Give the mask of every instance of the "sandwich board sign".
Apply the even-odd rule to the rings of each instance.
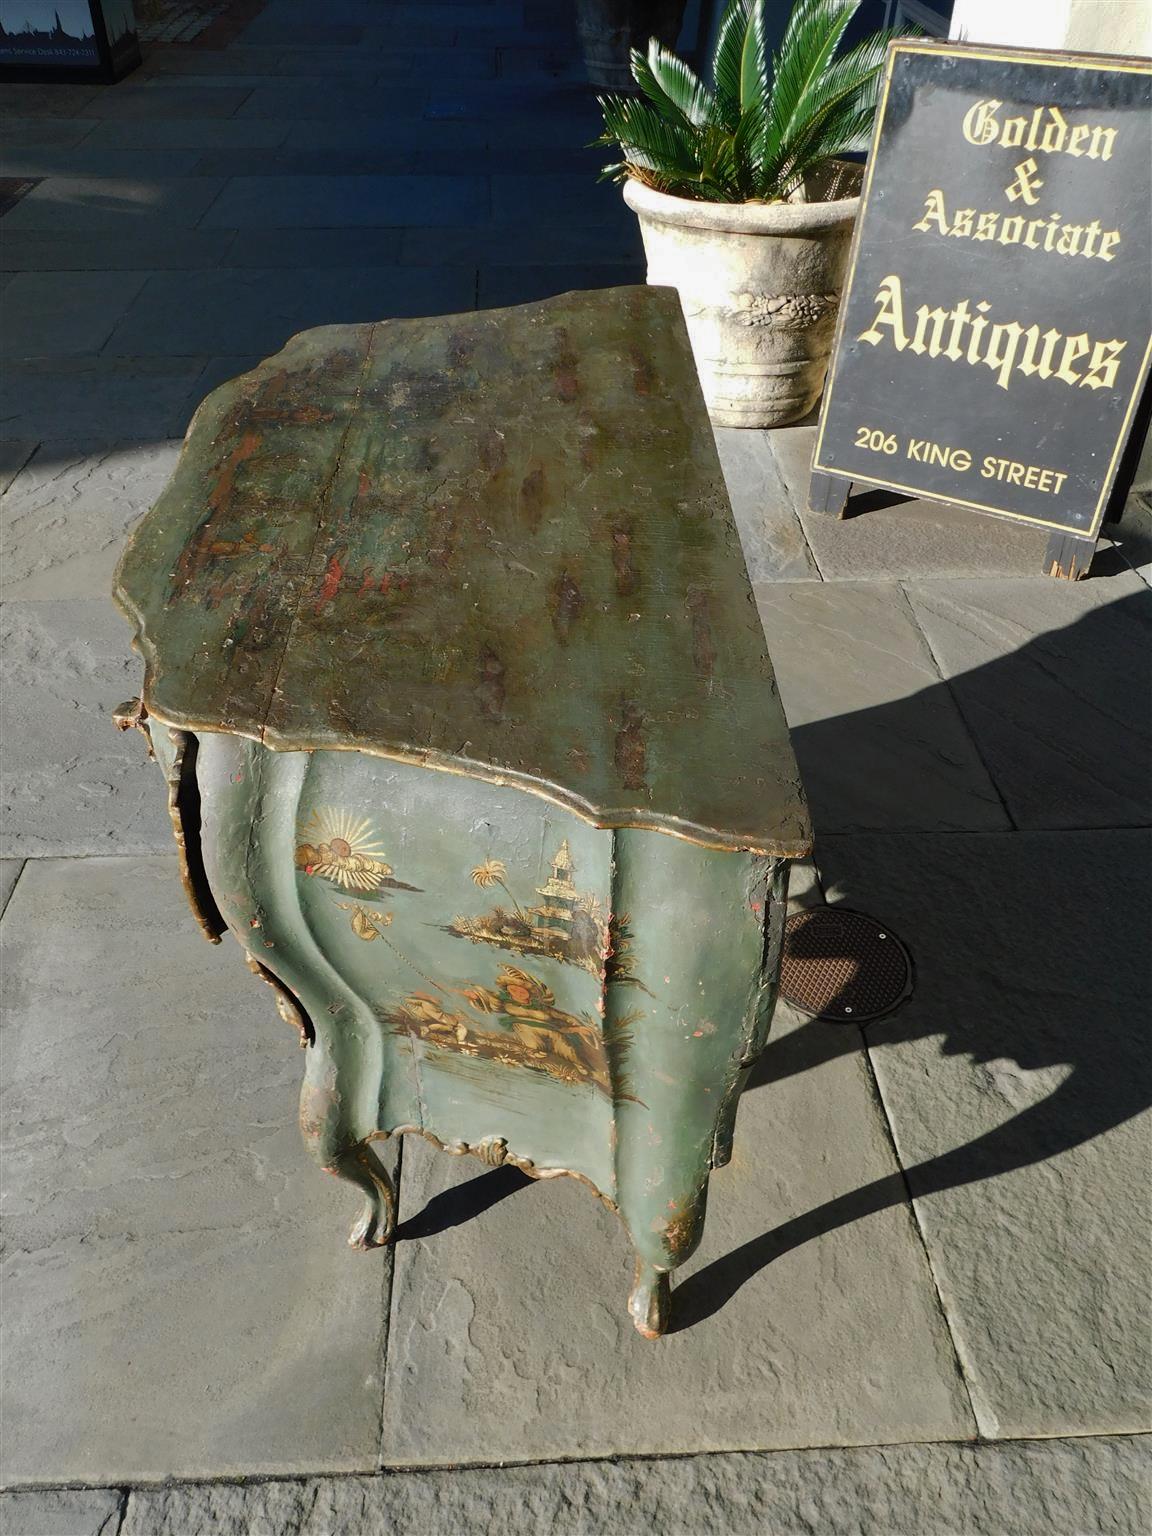
[[[811,506],[843,513],[852,481],[946,502],[1051,530],[1046,567],[1053,575],[1076,576],[1085,572],[1134,426],[1145,410],[1152,338],[1152,61],[902,40],[890,47],[812,464]]]

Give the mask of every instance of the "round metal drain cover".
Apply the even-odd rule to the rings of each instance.
[[[817,907],[797,912],[786,921],[779,995],[802,1012],[829,1021],[864,1023],[892,1012],[912,992],[912,962],[905,945],[884,925],[867,915],[837,907]]]

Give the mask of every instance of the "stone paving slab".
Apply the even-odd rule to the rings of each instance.
[[[79,116],[85,108],[93,105],[105,92],[105,88],[97,85],[55,83],[49,84],[14,82],[0,83],[0,116],[29,117],[35,116],[62,117]]]
[[[87,1489],[0,1493],[0,1536],[118,1536],[122,1515],[126,1507],[127,1495],[115,1489]]]
[[[363,146],[354,150],[292,149],[282,146],[244,150],[226,148],[207,151],[196,157],[195,174],[230,177],[266,177],[306,176],[312,179],[349,176],[392,176],[416,170],[417,152],[414,148],[390,143],[378,146]],[[456,171],[460,163],[460,153],[454,152],[449,171]],[[472,174],[484,169],[470,157],[469,170]],[[341,219],[333,222],[334,226],[354,229]],[[276,227],[273,221],[261,228]]]
[[[14,889],[23,866],[23,860],[2,858],[0,862],[0,916],[6,907]]]
[[[488,225],[473,229],[458,226],[430,229],[414,227],[401,231],[400,261],[405,264],[424,265],[437,262],[474,263],[483,267],[512,264],[607,264],[624,263],[640,267],[644,260],[638,228],[559,227],[530,219],[515,225]]]
[[[4,327],[0,328],[0,357],[10,358],[98,352],[146,282],[146,272],[24,272],[17,274],[6,290]]]
[[[1112,530],[1122,555],[1146,585],[1152,586],[1152,493],[1129,497],[1121,522]]]
[[[481,223],[488,213],[488,189],[484,178],[472,175],[443,176],[421,175],[291,175],[287,176],[236,176],[230,180],[203,220],[204,227],[247,228],[352,227],[420,224],[427,227],[471,219]]]
[[[207,351],[273,354],[295,333],[313,326],[438,313],[455,313],[472,309],[476,283],[472,268],[370,267],[342,268],[336,281],[331,268],[266,270],[233,268],[185,273],[167,272],[152,275],[109,338],[106,354],[135,356],[192,354]]]
[[[509,1536],[647,1536],[698,1536],[709,1530],[744,1536],[882,1536],[905,1531],[924,1536],[1091,1536],[1145,1536],[1150,1515],[1148,1437],[1099,1437],[979,1446],[936,1445],[703,1456],[673,1460],[573,1463],[560,1466],[403,1473],[381,1478],[350,1477],[132,1490],[119,1536],[322,1536],[344,1531],[360,1536],[461,1536],[465,1532],[498,1531]],[[0,1505],[18,1508],[22,1519],[52,1520],[59,1500],[114,1499],[115,1494],[10,1494]],[[108,1536],[113,1532],[91,1523],[73,1528],[46,1523],[19,1527],[23,1536]],[[96,1517],[102,1505],[85,1506]]]
[[[78,147],[13,147],[5,143],[0,158],[0,176],[23,178],[41,178],[57,176],[115,178],[166,178],[193,174],[200,153],[190,149],[164,149],[137,146],[131,149],[110,149],[85,144]]]
[[[0,646],[5,658],[5,686],[0,692],[0,737],[4,742],[4,773],[0,809],[0,854],[24,857],[166,851],[172,846],[162,783],[138,733],[120,734],[111,723],[111,710],[141,689],[141,662],[130,650],[130,628],[108,600],[7,602],[0,611]]]
[[[129,272],[140,274],[162,269],[195,269],[221,265],[236,237],[232,231],[180,229],[150,231],[143,235],[115,232],[92,234],[79,241],[74,232],[6,231],[0,245],[0,269],[10,269],[23,273],[41,271],[91,272],[96,274]],[[43,316],[36,316],[37,327],[43,324]]]
[[[217,178],[161,178],[139,179],[57,176],[46,179],[28,193],[4,218],[5,232],[32,230],[43,231],[68,230],[78,240],[92,233],[164,232],[197,224],[224,184]]]
[[[496,174],[491,177],[492,217],[496,223],[526,222],[560,226],[575,224],[585,228],[601,224],[635,227],[635,216],[625,203],[618,187],[597,181],[596,167],[590,167],[588,172],[555,174]]]
[[[221,265],[249,268],[272,268],[313,269],[325,267],[392,267],[398,263],[403,230],[395,228],[288,229],[270,228],[239,231],[229,236],[230,244]],[[468,266],[468,262],[462,260],[455,265]],[[225,231],[212,231],[223,236]]]
[[[524,265],[502,266],[480,270],[477,283],[477,308],[492,308],[526,303],[577,290],[633,285],[643,281],[643,268],[623,264]]]
[[[890,583],[760,582],[754,587],[817,834],[866,829],[917,830],[1004,829],[1011,823],[899,587]]]
[[[1152,1346],[1147,1325],[1149,1249],[1147,1179],[1152,1143],[1152,1074],[1146,1041],[1148,933],[1152,931],[1152,836],[1144,832],[1016,833],[1009,836],[830,837],[818,844],[818,864],[829,900],[879,915],[910,946],[916,963],[916,995],[898,1014],[867,1028],[870,1054],[969,1384],[982,1435],[1007,1437],[1145,1430],[1152,1421]],[[886,1197],[861,1179],[866,1207]]]
[[[159,497],[179,457],[180,440],[106,445],[53,443],[44,445],[0,500],[0,526],[5,554],[0,571],[0,596],[6,599],[55,600],[81,598],[107,600],[114,572],[129,530]]]
[[[130,427],[137,440],[164,439],[183,434],[199,396],[196,389],[210,359],[203,356],[171,357],[112,357],[87,354],[9,363],[0,373],[0,412],[9,431],[18,431],[36,440],[118,439]]]
[[[863,512],[843,520],[809,510],[807,500],[815,424],[775,430],[767,434],[781,474],[825,579],[942,578],[973,575],[1021,575],[1041,578],[1048,533],[955,507],[915,499]]]
[[[0,495],[7,491],[36,450],[38,443],[34,438],[9,438],[0,438]]]
[[[165,118],[231,118],[253,94],[250,87],[242,86],[184,88],[152,82],[138,84],[122,82],[83,107],[85,115],[114,120],[148,121]]]
[[[323,119],[339,119],[347,126],[349,120],[368,119],[375,117],[418,117],[424,107],[428,91],[421,86],[391,84],[380,91],[365,91],[355,86],[327,85],[319,89],[309,80],[294,81],[284,78],[253,89],[235,115],[240,119],[269,118],[280,120]],[[201,116],[199,112],[189,111],[184,116]]]
[[[34,860],[24,872],[2,923],[6,998],[4,1111],[7,1255],[4,1264],[4,1475],[8,1482],[110,1482],[288,1472],[300,1467],[369,1471],[377,1455],[389,1258],[352,1252],[344,1242],[357,1202],[308,1160],[295,1122],[302,1053],[265,987],[248,973],[238,946],[206,944],[187,909],[174,858]]]
[[[25,118],[5,116],[2,122],[2,139],[5,150],[28,146],[39,147],[64,147],[85,141],[100,124],[99,119],[31,117]],[[132,144],[121,146],[131,148]]]
[[[729,496],[741,537],[750,579],[755,583],[777,580],[820,580],[820,576],[780,476],[765,433],[736,428],[713,427]]]
[[[385,1465],[513,1461],[968,1437],[974,1426],[921,1248],[905,1208],[889,1209],[823,1236],[807,1224],[808,1212],[841,1200],[862,1181],[898,1178],[865,1064],[858,1051],[744,1096],[733,1163],[713,1176],[704,1242],[673,1291],[678,1331],[655,1343],[639,1337],[625,1313],[632,1266],[630,1245],[616,1218],[576,1182],[562,1178],[532,1185],[513,1169],[484,1171],[408,1137],[402,1153],[401,1218],[387,1369],[382,1454]],[[776,1025],[782,1034],[799,1026],[781,1010]],[[805,1038],[836,1028],[804,1025]]]
[[[934,582],[909,586],[908,595],[918,621],[1016,824],[1027,829],[1146,825],[1152,818],[1152,598],[1136,574],[1126,571],[1113,577],[1072,583],[1052,581]]]
[[[151,121],[146,130],[147,142],[155,148],[208,150],[220,148],[247,149],[276,147],[284,142],[292,126],[291,120],[209,119],[191,117]],[[99,120],[84,143],[93,147],[132,149],[140,144],[142,131],[138,123]]]

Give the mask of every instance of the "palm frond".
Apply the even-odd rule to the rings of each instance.
[[[769,159],[785,154],[789,140],[820,102],[821,81],[856,7],[856,0],[798,0],[778,51],[774,58],[766,152]]]
[[[725,124],[733,131],[737,128],[740,114],[741,61],[747,25],[750,0],[730,0],[720,20],[712,62],[712,73],[716,91],[717,107]]]
[[[711,202],[769,201],[790,197],[821,164],[858,145],[873,121],[885,53],[894,33],[877,34],[839,56],[838,49],[861,0],[797,0],[771,67],[766,54],[765,0],[726,0],[712,61],[714,88],[710,88],[687,65],[653,39],[646,55],[633,51],[632,68],[643,98],[601,97],[605,130],[595,143],[619,145],[620,157],[602,170],[602,177],[620,180],[629,176],[673,195]]]
[[[766,101],[770,90],[765,29],[765,0],[751,0],[748,13],[747,24],[740,62],[740,107],[743,112],[756,102]]]
[[[603,98],[600,103],[605,123],[605,134],[599,142],[619,144],[627,161],[647,163],[654,167],[691,176],[699,168],[699,157],[693,142],[697,132],[683,118],[663,116],[654,106],[636,99]]]
[[[633,74],[647,94],[653,95],[644,82],[641,71],[645,72],[653,87],[665,98],[694,126],[703,127],[716,121],[716,103],[714,95],[687,64],[662,46],[656,38],[651,38],[646,59],[633,52]]]

